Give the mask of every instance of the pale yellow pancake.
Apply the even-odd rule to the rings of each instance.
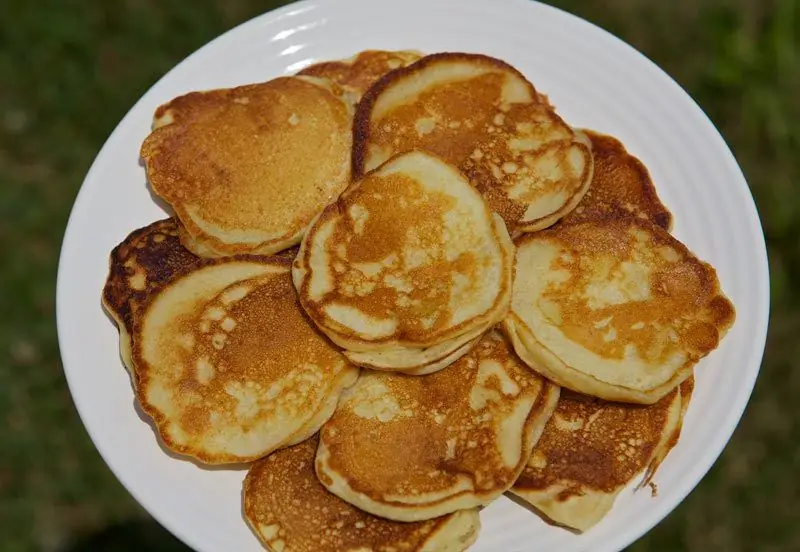
[[[715,269],[695,257],[686,247],[660,227],[634,216],[563,225],[521,238],[517,242],[516,276],[514,284],[511,313],[502,324],[518,354],[529,366],[554,382],[578,392],[605,399],[647,404],[655,403],[691,375],[694,365],[716,348],[735,318],[734,307],[721,290]]]
[[[354,386],[344,394],[334,415],[322,428],[316,463],[317,476],[326,488],[344,500],[374,515],[400,521],[419,521],[490,503],[511,487],[526,464],[532,450],[556,405],[560,389],[529,370],[517,357],[499,333],[491,332],[485,336],[471,352],[450,366],[433,374],[421,377],[365,370]]]
[[[141,153],[153,191],[172,206],[183,227],[182,240],[185,246],[200,256],[214,257],[243,253],[275,253],[298,243],[312,219],[344,190],[350,179],[350,165],[352,112],[348,104],[335,93],[327,81],[310,77],[282,77],[267,82],[231,88],[189,93],[159,107],[155,115],[154,130],[142,143]]]
[[[327,491],[318,480],[313,467],[319,438],[315,436],[301,444],[275,452],[252,465],[244,481],[243,506],[245,519],[269,551],[282,552],[462,552],[475,542],[480,528],[480,522],[477,509],[464,510],[431,520],[415,523],[395,522],[371,515],[356,508]]]
[[[486,198],[493,210],[501,215],[511,233],[539,230],[553,224],[576,206],[590,185],[593,169],[591,143],[585,135],[570,128],[522,74],[504,62],[484,55],[459,53],[441,53],[427,56],[405,68],[393,71],[373,86],[358,105],[354,130],[353,171],[357,176],[373,169],[395,154],[415,149],[430,151],[458,167]]]

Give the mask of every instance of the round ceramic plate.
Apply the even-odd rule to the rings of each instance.
[[[703,112],[673,80],[632,48],[597,27],[554,8],[524,0],[408,0],[389,2],[370,0],[313,0],[293,4],[256,18],[221,36],[182,62],[143,96],[113,132],[88,173],[71,215],[61,254],[57,295],[58,330],[64,366],[74,400],[89,433],[104,459],[133,496],[161,523],[196,550],[204,552],[257,551],[262,549],[242,518],[240,502],[243,470],[206,470],[167,455],[157,443],[151,428],[136,412],[129,380],[119,358],[117,330],[101,309],[100,298],[111,249],[131,231],[164,216],[148,192],[138,154],[156,106],[188,91],[251,83],[294,72],[315,61],[348,57],[363,49],[417,49],[425,52],[464,51],[488,54],[512,63],[548,96],[568,123],[614,135],[649,167],[661,197],[675,217],[674,234],[717,269],[723,288],[737,308],[737,322],[718,350],[698,364],[696,389],[680,441],[656,475],[659,493],[624,491],[605,520],[581,536],[550,526],[504,497],[481,512],[483,530],[472,552],[618,551],[642,535],[676,507],[710,468],[727,443],[747,403],[760,366],[767,327],[769,297],[767,260],[761,227],[748,187],[730,150]]]

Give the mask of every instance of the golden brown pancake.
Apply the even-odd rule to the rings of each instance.
[[[591,186],[576,208],[560,220],[564,224],[596,219],[604,219],[610,216],[627,216],[632,215],[652,222],[666,230],[670,230],[672,223],[672,215],[660,200],[648,170],[642,162],[628,152],[620,141],[613,137],[589,130],[582,130],[591,139],[594,162],[594,171]]]
[[[282,77],[264,83],[185,94],[158,108],[155,115],[154,129],[142,144],[141,153],[153,191],[173,207],[185,230],[182,236],[184,245],[198,255],[211,257],[245,253],[271,254],[297,244],[314,216],[341,193],[349,182],[352,114],[349,106],[335,94],[327,81],[310,77]]]
[[[501,219],[493,213],[486,202],[455,168],[425,152],[410,152],[396,157],[355,183],[319,216],[304,239],[292,269],[301,304],[321,330],[349,353],[366,353],[350,356],[352,361],[374,368],[424,373],[442,358],[461,348],[506,316],[510,294],[514,248]]]
[[[557,402],[559,388],[527,369],[497,332],[489,332],[471,352],[444,370],[422,377],[366,370],[342,397],[334,415],[322,429],[315,469],[323,485],[342,499],[374,515],[400,521],[420,521],[487,504],[509,489],[523,468]]]
[[[243,495],[245,519],[268,550],[294,552],[463,552],[476,540],[480,526],[477,509],[464,510],[435,519],[416,523],[395,522],[371,515],[348,504],[326,490],[317,478],[313,467],[319,438],[315,436],[303,443],[277,451],[253,464],[245,478]]]
[[[421,53],[414,51],[397,51],[365,50],[348,59],[342,60],[320,62],[301,70],[298,74],[325,78],[341,87],[350,94],[354,102],[358,102],[370,87],[385,74],[393,70],[404,67],[416,61],[422,57]]]
[[[551,225],[575,207],[589,186],[592,176],[591,142],[582,134],[570,128],[520,72],[500,60],[477,54],[443,53],[427,56],[405,68],[392,71],[375,84],[358,105],[354,127],[353,172],[357,176],[373,169],[395,154],[415,149],[430,151],[458,167],[485,197],[494,211],[501,215],[511,233],[537,230]]]
[[[339,393],[354,382],[359,371],[310,323],[298,303],[290,277],[290,261],[272,257],[245,256],[217,259],[168,282],[139,310],[132,334],[132,358],[135,371],[137,399],[169,449],[209,464],[249,462],[316,432],[332,413]]]
[[[174,217],[157,221],[143,228],[134,231],[111,251],[109,266],[109,272],[103,291],[102,300],[106,309],[116,322],[120,332],[120,352],[127,369],[132,370],[130,355],[130,338],[138,313],[144,304],[169,282],[202,266],[214,262],[196,256],[185,248],[179,241],[179,226]],[[298,248],[294,247],[275,255],[282,258],[294,259]]]
[[[534,450],[526,467],[511,492],[532,505],[554,522],[583,532],[601,520],[610,510],[617,496],[632,480],[646,470],[648,481],[673,445],[673,438],[680,425],[683,399],[681,386],[653,405],[645,406],[610,402],[563,390],[557,407]]]
[[[650,404],[659,400],[692,374],[693,365],[716,348],[735,318],[734,307],[721,290],[715,269],[692,254],[685,246],[660,227],[641,219],[628,217],[561,225],[517,240],[516,274],[512,296],[512,308],[503,325],[517,352],[528,365],[552,381],[578,392],[605,399]]]

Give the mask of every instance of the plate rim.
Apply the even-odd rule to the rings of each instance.
[[[770,320],[771,298],[768,255],[763,227],[753,195],[735,155],[717,127],[690,93],[651,59],[624,40],[596,24],[566,10],[534,0],[501,0],[519,10],[527,10],[533,6],[557,12],[554,16],[568,19],[584,27],[586,31],[624,48],[631,55],[639,57],[664,84],[673,87],[690,101],[698,123],[706,126],[718,141],[718,151],[725,156],[728,167],[735,176],[736,192],[747,206],[748,224],[758,247],[754,255],[758,257],[756,288],[758,317],[754,324],[759,333],[751,336],[750,357],[745,364],[748,370],[731,402],[738,406],[729,412],[725,426],[718,428],[715,440],[707,445],[698,456],[693,470],[683,475],[681,489],[667,502],[660,501],[652,506],[658,513],[652,516],[652,520],[603,543],[596,550],[617,551],[633,543],[649,532],[692,493],[721,456],[739,425],[752,397],[754,387],[762,366]],[[320,5],[333,4],[336,0],[299,0],[257,15],[225,31],[202,45],[175,64],[152,84],[131,106],[97,151],[71,206],[60,249],[56,282],[56,322],[59,348],[63,369],[73,403],[86,432],[106,465],[126,490],[159,524],[193,550],[203,550],[205,544],[167,518],[167,514],[158,509],[140,495],[139,487],[132,475],[120,469],[111,450],[107,449],[85,407],[80,404],[73,391],[80,384],[78,374],[69,368],[68,353],[72,345],[68,342],[62,329],[68,317],[64,310],[64,295],[68,293],[64,266],[73,248],[80,221],[76,218],[79,206],[87,201],[87,184],[99,169],[104,151],[125,129],[137,108],[148,100],[163,82],[209,50],[252,27],[309,11]]]

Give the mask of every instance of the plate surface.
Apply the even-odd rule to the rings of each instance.
[[[761,362],[768,320],[769,288],[766,252],[758,215],[742,173],[722,138],[692,99],[661,70],[626,44],[591,24],[553,8],[524,0],[405,0],[396,3],[371,0],[312,0],[293,4],[250,21],[221,36],[179,64],[140,99],[111,135],[89,171],[72,211],[61,254],[57,295],[58,331],[64,367],[74,400],[87,430],[104,459],[128,490],[155,518],[198,552],[258,551],[262,549],[241,517],[240,486],[245,471],[206,470],[166,455],[134,408],[129,380],[119,358],[117,330],[100,308],[100,293],[106,276],[109,251],[131,231],[164,216],[148,192],[138,152],[156,106],[184,92],[256,82],[296,71],[314,61],[347,57],[365,48],[479,52],[505,59],[519,69],[551,100],[568,123],[615,135],[649,167],[662,199],[675,216],[674,234],[717,269],[723,288],[737,308],[737,321],[720,348],[697,366],[697,386],[680,441],[656,475],[659,493],[624,491],[608,518],[580,537],[550,526],[504,497],[482,512],[483,531],[472,552],[618,551],[663,519],[693,488],[716,460],[730,437],[748,401]]]

